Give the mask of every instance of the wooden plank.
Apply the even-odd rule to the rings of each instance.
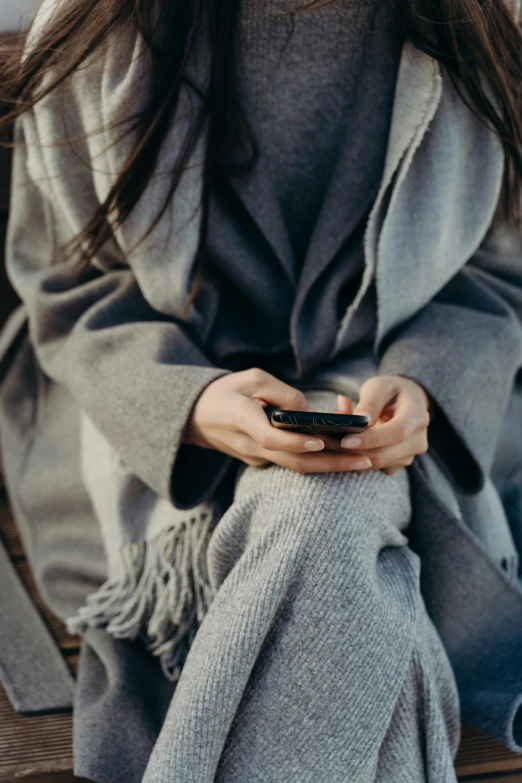
[[[495,773],[514,772],[522,772],[522,754],[515,754],[500,743],[466,725],[463,729],[462,739],[455,763],[457,774],[461,777],[471,776],[473,777]]]
[[[64,714],[26,718],[15,714],[4,693],[0,688],[0,781],[27,779],[33,783],[56,780],[62,782],[75,779],[69,774],[72,767],[72,722],[70,714]],[[464,783],[477,783],[486,779],[494,780],[498,783],[522,783],[522,774],[494,776],[489,775],[485,778],[475,772],[472,776],[459,777]],[[51,777],[57,773],[61,774],[55,778]]]
[[[79,650],[77,651],[72,651],[71,655],[69,652],[64,654],[65,659],[68,666],[72,673],[75,677],[77,675],[79,659]]]
[[[72,774],[72,717],[70,713],[30,717],[22,716],[15,712],[7,698],[4,690],[0,687],[0,782],[5,783],[26,779],[34,783],[72,783],[76,779]],[[50,613],[37,593],[27,562],[16,562],[17,569],[46,620],[52,633],[66,652],[65,659],[73,674],[76,674],[78,665],[78,638],[66,635],[63,624]],[[2,537],[8,543],[11,550],[23,555],[23,550],[11,517],[4,502],[1,507]]]
[[[3,777],[0,771],[0,780],[3,783],[16,783],[21,780],[31,781],[29,783],[74,783],[74,781],[83,780],[75,777],[72,772],[72,757],[56,763],[48,760],[36,761],[30,766],[19,767],[15,765],[10,769],[6,767],[5,773],[7,776]]]
[[[7,781],[32,776],[43,773],[53,773],[57,771],[71,772],[72,767],[72,717],[70,713],[64,713],[34,717],[21,716],[14,711],[2,687],[0,685],[0,781]]]
[[[36,777],[24,778],[32,783],[82,783],[91,783],[93,782],[86,779],[76,777],[69,771],[65,771],[60,773],[57,773],[38,775]],[[11,783],[15,783],[20,779],[18,778]]]
[[[487,775],[487,776],[459,778],[462,783],[522,783],[522,774],[516,773],[515,774],[501,775]]]
[[[11,510],[7,504],[0,499],[0,538],[6,549],[9,553],[13,562],[24,557],[23,549],[16,527]]]

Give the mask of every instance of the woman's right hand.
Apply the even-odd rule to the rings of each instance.
[[[270,463],[275,463],[301,473],[322,472],[336,472],[371,468],[371,462],[356,453],[347,453],[335,439],[292,432],[272,427],[264,410],[265,404],[269,403],[280,408],[307,411],[312,410],[303,392],[281,381],[269,373],[257,367],[246,370],[227,374],[211,382],[204,390],[195,404],[187,429],[184,442],[223,452],[241,460],[251,466],[260,467]]]

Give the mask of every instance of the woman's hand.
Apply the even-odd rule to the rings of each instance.
[[[402,467],[410,465],[418,454],[425,453],[428,448],[427,429],[434,411],[434,405],[426,390],[414,380],[400,375],[384,375],[371,377],[362,384],[354,414],[369,416],[370,426],[362,433],[344,438],[341,442],[342,447],[353,449],[359,454],[369,456],[373,469],[384,469],[390,476]],[[350,399],[339,395],[338,400],[338,411],[344,413],[352,413]]]
[[[228,374],[213,381],[205,388],[194,406],[185,437],[184,442],[220,451],[237,458],[252,466],[261,467],[269,463],[275,463],[301,473],[358,470],[370,467],[367,457],[350,453],[340,447],[339,441],[325,436],[321,437],[291,432],[276,428],[271,425],[263,409],[266,402],[282,408],[306,411],[312,410],[302,392],[279,380],[269,373],[257,368]]]

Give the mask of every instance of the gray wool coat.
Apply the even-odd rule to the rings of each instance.
[[[410,541],[421,556],[423,597],[455,669],[464,719],[522,753],[519,707],[522,700],[522,594],[518,580],[522,517],[518,479],[522,462],[522,236],[494,221],[504,162],[499,140],[466,108],[439,63],[407,42],[402,49],[383,178],[364,235],[366,266],[360,290],[339,324],[330,361],[317,373],[302,377],[303,385],[343,388],[347,377],[358,384],[375,373],[400,373],[419,380],[439,407],[430,429],[430,450],[411,465],[414,516]],[[39,148],[40,142],[61,136],[60,117],[52,96],[16,123],[16,138],[29,141],[29,148],[15,151],[7,271],[23,302],[1,334],[0,432],[7,487],[35,574],[48,602],[62,615],[72,613],[104,578],[103,554],[88,523],[91,511],[79,479],[77,447],[78,410],[83,408],[145,484],[181,509],[193,507],[214,492],[230,464],[224,454],[197,452],[201,480],[187,495],[174,479],[177,457],[186,456],[185,476],[195,456],[181,446],[188,415],[204,386],[229,370],[210,363],[203,346],[220,291],[209,280],[186,318],[179,313],[190,286],[199,220],[189,220],[201,192],[202,144],[181,183],[181,193],[169,213],[175,231],[168,237],[168,220],[161,222],[140,247],[132,249],[161,203],[167,179],[154,179],[141,206],[99,253],[89,271],[79,274],[71,264],[52,264],[53,249],[84,224],[95,201],[104,198],[133,138],[109,148],[103,133],[77,144],[77,151],[96,162],[93,172],[67,149]],[[124,55],[106,52],[90,70],[81,71],[67,91],[66,116],[70,134],[99,127],[99,120],[115,119],[136,101],[140,62],[131,43]],[[343,355],[350,319],[374,276],[377,290],[377,330],[371,352]],[[0,648],[1,672],[11,681],[21,709],[31,710],[31,678],[20,674],[23,656]],[[188,106],[182,107],[158,166],[168,168],[177,151]],[[284,274],[285,253],[273,223],[260,212],[259,217]],[[71,592],[52,587],[52,573],[82,573],[82,584],[71,578]],[[295,313],[294,345],[304,364],[313,347],[300,341],[299,312]],[[300,302],[320,271],[304,267]],[[247,208],[259,194],[238,181],[235,185]],[[68,542],[67,533],[81,517],[83,539]],[[56,561],[57,543],[69,550],[67,563]],[[60,704],[46,702],[43,708],[66,706],[71,693],[65,688]],[[48,531],[48,519],[63,521],[58,533]],[[69,178],[52,175],[74,168]]]

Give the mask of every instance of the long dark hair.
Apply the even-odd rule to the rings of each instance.
[[[125,220],[147,187],[177,104],[199,23],[205,19],[212,65],[210,80],[202,100],[202,109],[184,141],[183,150],[172,172],[169,195],[142,240],[156,226],[178,186],[182,174],[208,120],[208,131],[199,248],[194,281],[187,305],[195,298],[202,268],[206,235],[207,196],[221,148],[230,133],[235,131],[243,144],[246,160],[231,175],[249,172],[257,160],[257,144],[234,96],[234,56],[240,0],[98,0],[93,4],[80,0],[67,0],[58,8],[22,62],[25,33],[18,33],[15,45],[4,51],[0,65],[1,98],[7,108],[0,119],[0,132],[9,127],[13,120],[58,86],[117,31],[127,31],[141,35],[149,54],[153,87],[147,104],[136,116],[126,132],[136,132],[136,144],[107,197],[78,236],[67,245],[80,251],[81,261],[87,264],[110,236],[109,216],[114,227]],[[522,34],[505,0],[387,0],[393,4],[405,38],[444,65],[457,91],[473,112],[497,133],[505,153],[505,170],[499,210],[503,218],[518,224],[522,221],[520,201],[522,185]],[[290,13],[299,14],[333,3],[338,0],[310,0]],[[42,77],[52,74],[52,82],[41,89]],[[491,90],[487,96],[481,73]]]

